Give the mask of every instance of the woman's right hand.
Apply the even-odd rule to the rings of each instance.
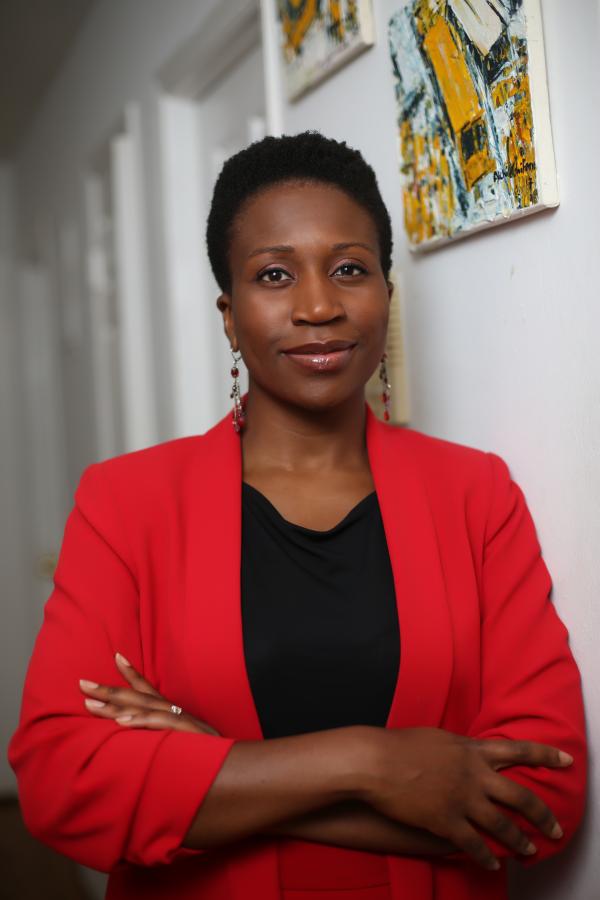
[[[374,729],[374,760],[369,783],[361,798],[376,810],[397,821],[430,831],[464,851],[486,869],[496,869],[500,864],[476,828],[481,828],[513,851],[527,855],[535,853],[536,847],[503,809],[508,807],[518,812],[549,838],[561,838],[562,831],[552,812],[536,794],[497,773],[502,768],[518,765],[559,768],[571,765],[572,758],[555,748],[539,743],[498,739],[477,740],[436,728],[410,728],[406,729]]]

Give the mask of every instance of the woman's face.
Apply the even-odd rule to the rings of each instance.
[[[223,314],[226,333],[233,348],[240,349],[252,383],[275,398],[311,410],[329,409],[361,392],[384,352],[392,286],[386,281],[381,267],[376,227],[369,213],[340,189],[326,184],[287,182],[267,189],[245,202],[234,223],[230,252],[231,294],[222,294],[217,302]]]

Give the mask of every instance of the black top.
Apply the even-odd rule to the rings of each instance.
[[[244,650],[248,677],[265,739],[357,724],[385,726],[397,680],[400,655],[400,639],[393,576],[376,492],[361,500],[338,525],[328,531],[317,531],[288,522],[261,492],[244,482],[242,486],[242,546],[241,589]]]

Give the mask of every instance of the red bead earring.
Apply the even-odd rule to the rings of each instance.
[[[239,382],[239,369],[237,364],[241,358],[241,353],[231,350],[233,361],[233,365],[231,369],[231,375],[233,379],[233,384],[230,396],[234,403],[232,414],[232,424],[234,429],[238,434],[245,425],[245,419]]]
[[[387,355],[384,351],[380,364],[379,376],[382,383],[383,390],[382,395],[382,400],[384,407],[383,418],[387,423],[390,419],[391,393],[391,385],[388,379],[386,364]]]

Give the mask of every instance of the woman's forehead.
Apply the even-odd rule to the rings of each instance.
[[[322,236],[322,240],[330,240],[333,235],[337,235],[340,242],[351,240],[376,241],[376,229],[374,221],[369,212],[340,188],[334,185],[310,182],[306,183],[286,182],[281,184],[272,185],[247,200],[235,218],[232,229],[232,249],[243,251],[250,245],[268,244],[289,245],[296,241],[315,240]]]

